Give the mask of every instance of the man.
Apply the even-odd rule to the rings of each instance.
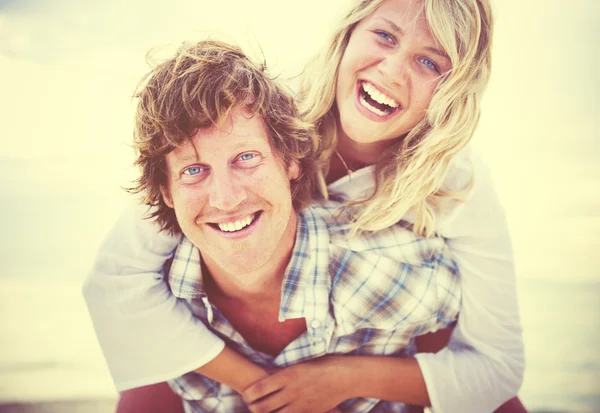
[[[217,42],[203,42],[180,50],[176,56],[155,69],[139,93],[135,144],[142,173],[135,191],[143,193],[146,204],[154,206],[153,216],[165,231],[182,235],[165,279],[174,295],[188,304],[193,313],[234,350],[266,369],[283,367],[329,354],[376,355],[404,355],[415,336],[442,328],[456,319],[460,302],[457,271],[441,239],[419,239],[402,223],[366,238],[350,235],[336,203],[306,208],[321,181],[312,128],[297,119],[294,101],[236,48]],[[171,387],[184,401],[186,411],[247,411],[240,394],[193,371],[170,381]],[[403,404],[354,397],[341,404],[340,410],[356,412],[402,411]]]

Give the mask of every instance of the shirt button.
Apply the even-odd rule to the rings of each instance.
[[[316,336],[318,337],[314,337],[311,343],[312,343],[313,346],[323,346],[325,342],[325,338],[321,336]]]
[[[313,321],[312,319],[311,326],[314,330],[315,329],[319,328],[321,324],[318,320],[314,319]]]

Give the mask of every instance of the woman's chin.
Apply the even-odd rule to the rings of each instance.
[[[351,133],[345,133],[341,135],[346,137],[346,142],[349,143],[349,141],[357,145],[364,146],[386,146],[392,143],[390,142],[396,139],[394,136],[386,135],[383,134],[379,131],[373,129],[355,128],[349,132]],[[343,139],[339,140],[343,142]]]

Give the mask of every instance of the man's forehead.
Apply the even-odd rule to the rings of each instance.
[[[180,146],[175,148],[171,153],[171,157],[175,157],[179,160],[198,160],[218,154],[229,152],[241,151],[254,149],[264,151],[270,150],[269,133],[261,117],[257,115],[252,116],[244,113],[234,114],[223,122],[210,128],[202,128],[195,130],[193,136]]]
[[[213,137],[207,138],[213,140],[218,144],[209,149],[202,146],[195,145],[192,141],[188,141],[181,146],[174,149],[171,153],[179,160],[193,160],[197,161],[203,158],[209,158],[216,154],[220,154],[226,152],[235,152],[254,149],[261,150],[270,149],[269,143],[261,138],[249,136],[235,139],[224,137]]]

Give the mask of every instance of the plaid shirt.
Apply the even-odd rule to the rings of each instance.
[[[207,298],[203,287],[198,249],[184,236],[176,251],[169,273],[169,284],[174,295],[187,301],[195,315],[202,320],[231,347],[250,360],[267,369],[282,367],[329,354],[376,355],[410,355],[414,336],[444,328],[456,320],[460,305],[458,270],[441,238],[426,239],[417,237],[403,222],[367,237],[350,236],[344,226],[336,222],[333,206],[313,206],[299,214],[294,250],[283,280],[279,313],[279,320],[305,318],[307,330],[275,357],[254,350]],[[192,371],[168,383],[184,400],[186,412],[249,412],[239,393]],[[345,401],[338,407],[345,412],[403,412],[405,404],[358,398]]]

